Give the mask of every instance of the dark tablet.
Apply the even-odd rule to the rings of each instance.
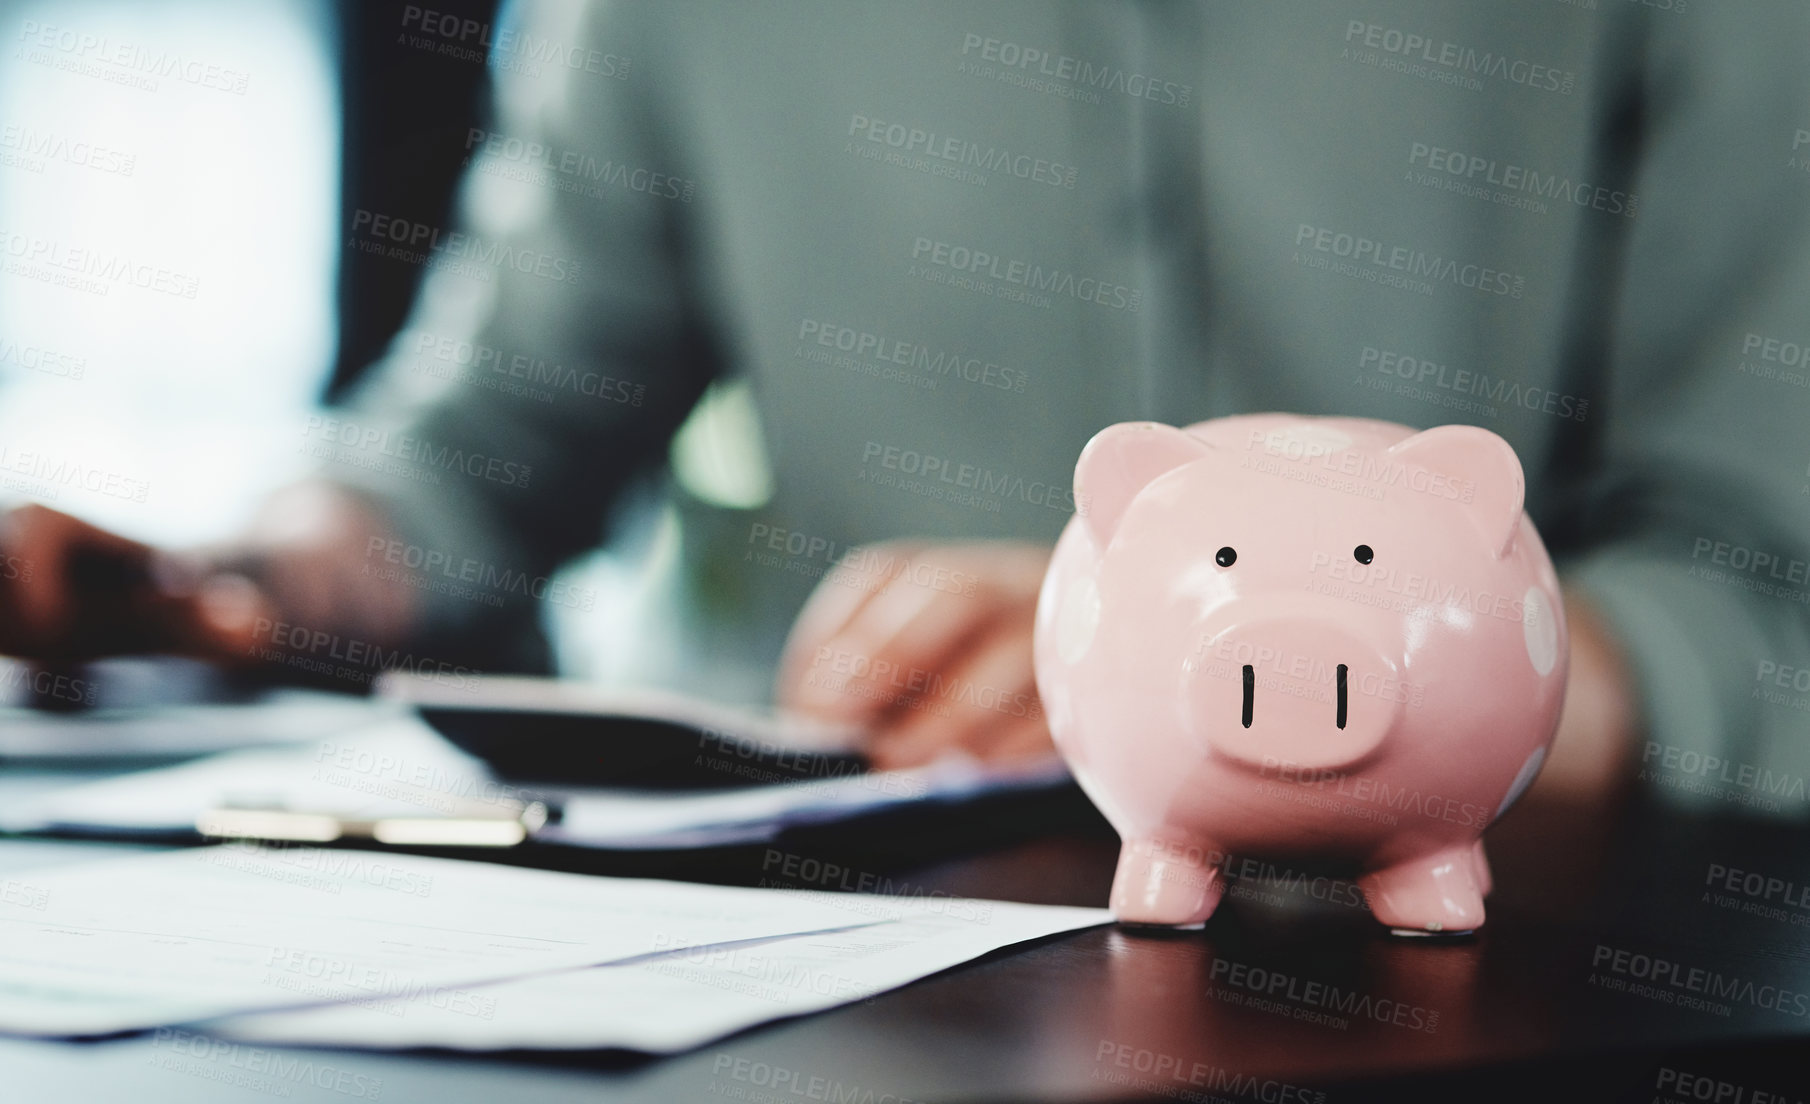
[[[450,742],[489,764],[499,777],[548,785],[704,790],[819,780],[859,773],[867,768],[864,760],[854,753],[801,749],[745,732],[734,732],[684,718],[620,712],[438,703],[415,705],[423,719]]]

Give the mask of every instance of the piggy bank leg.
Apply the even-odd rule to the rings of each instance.
[[[1110,896],[1110,909],[1120,923],[1200,929],[1215,910],[1225,891],[1225,877],[1211,859],[1219,853],[1211,847],[1153,839],[1130,839],[1123,845]]]
[[[1481,839],[1474,846],[1474,877],[1477,883],[1480,894],[1486,898],[1493,892],[1493,880]]]
[[[1377,919],[1400,935],[1464,934],[1481,926],[1484,921],[1483,891],[1478,881],[1479,851],[1469,842],[1363,875],[1359,882]]]

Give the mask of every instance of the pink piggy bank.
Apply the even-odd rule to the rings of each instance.
[[[1481,926],[1490,880],[1479,836],[1537,776],[1558,722],[1568,671],[1568,638],[1555,571],[1523,504],[1523,471],[1510,445],[1488,430],[1455,424],[1422,431],[1380,421],[1267,414],[1204,421],[1185,430],[1151,422],[1114,424],[1091,439],[1076,465],[1076,513],[1059,540],[1039,598],[1035,634],[1036,679],[1056,743],[1080,784],[1124,839],[1110,901],[1120,922],[1197,928],[1212,914],[1227,886],[1220,860],[1235,855],[1346,861],[1364,871],[1358,881],[1376,918],[1401,934],[1462,933]]]

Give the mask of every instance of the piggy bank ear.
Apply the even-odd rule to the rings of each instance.
[[[1524,478],[1521,464],[1511,446],[1497,434],[1471,425],[1448,425],[1432,428],[1401,441],[1388,450],[1393,459],[1448,477],[1449,486],[1432,492],[1453,499],[1457,507],[1464,511],[1498,558],[1507,554],[1513,545],[1524,504]]]
[[[1112,425],[1096,434],[1084,448],[1077,463],[1074,486],[1077,509],[1098,547],[1105,548],[1126,508],[1139,491],[1161,474],[1206,455],[1212,447],[1178,428],[1155,422],[1129,422]]]

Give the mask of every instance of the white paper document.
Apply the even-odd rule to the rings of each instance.
[[[291,690],[270,693],[261,701],[239,704],[167,704],[58,713],[21,707],[0,706],[0,757],[64,765],[83,765],[86,761],[177,758],[257,746],[309,743],[330,732],[352,732],[385,719],[394,712],[376,711],[369,702],[325,693]],[[10,662],[0,658],[0,671]]]
[[[173,833],[192,829],[203,812],[223,806],[283,808],[351,819],[455,815],[471,804],[496,806],[515,791],[495,783],[480,762],[452,747],[413,716],[389,712],[358,730],[328,730],[300,746],[232,751],[173,766],[124,774],[57,790],[15,802],[0,811],[0,830],[21,831]]]
[[[812,895],[635,879],[604,878],[373,852],[226,845],[32,872],[33,893],[0,898],[0,1031],[41,1036],[96,1035],[324,1001],[421,1000],[463,1006],[477,984],[708,944],[794,934],[872,922]]]
[[[1014,943],[1110,922],[1106,910],[1026,905],[946,897],[892,897],[813,893],[800,895],[831,903],[850,922],[872,926],[730,946],[699,947],[637,962],[566,971],[471,988],[459,1002],[427,996],[234,1017],[203,1025],[207,1033],[247,1041],[377,1048],[426,1046],[472,1050],[620,1048],[659,1053],[685,1050],[760,1023],[846,1004],[898,987]]]
[[[135,772],[15,801],[0,809],[0,831],[92,833],[174,833],[190,830],[202,814],[223,806],[275,808],[352,819],[470,815],[508,800],[547,798],[559,805],[563,816],[534,833],[541,842],[596,848],[635,849],[682,848],[763,842],[788,827],[832,820],[923,801],[954,801],[1003,790],[1052,786],[1068,778],[1059,758],[992,766],[959,757],[909,771],[867,772],[832,778],[701,792],[659,792],[590,788],[525,787],[498,781],[481,761],[456,749],[412,715],[395,715],[361,730],[317,739],[302,747],[247,749],[156,770]]]

